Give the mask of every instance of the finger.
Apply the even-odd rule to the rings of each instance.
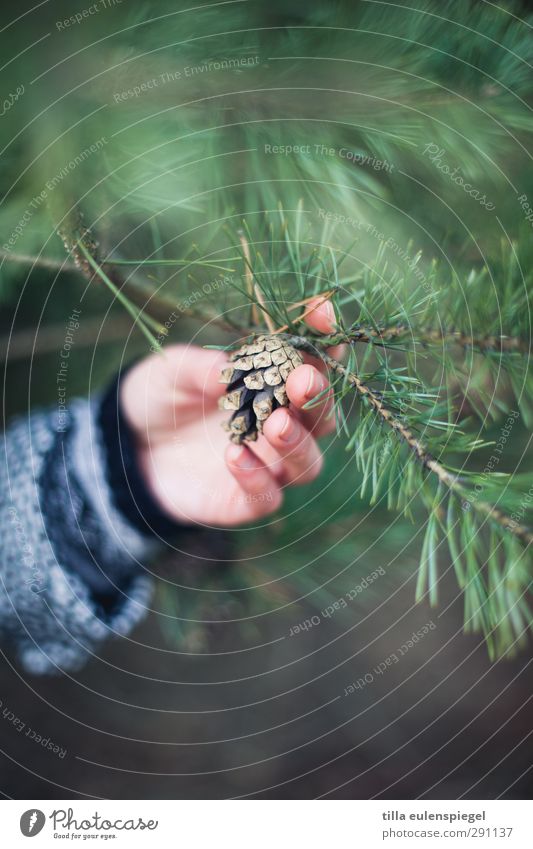
[[[257,515],[264,515],[277,509],[281,505],[282,497],[279,485],[272,474],[262,461],[245,446],[231,444],[226,448],[225,457],[227,467],[244,492],[256,499],[254,503],[258,505]]]
[[[305,322],[313,329],[324,334],[329,334],[335,331],[336,318],[334,308],[330,300],[319,296],[307,305]]]
[[[296,368],[289,374],[286,384],[287,394],[295,409],[299,411],[299,416],[307,429],[312,432],[314,436],[320,436],[332,432],[336,426],[332,412],[333,406],[333,391],[326,392],[329,382],[326,376],[316,366],[309,364],[305,364]],[[317,397],[320,396],[315,406],[308,410],[304,409],[305,405]]]
[[[320,472],[323,464],[322,455],[316,442],[300,421],[285,408],[279,408],[264,423],[263,433],[270,444],[278,453],[282,459],[282,471],[281,478],[285,483],[294,484],[301,484],[306,483],[316,478]]]
[[[313,329],[325,334],[330,334],[335,332],[336,317],[334,307],[330,300],[327,300],[322,297],[318,297],[313,301],[311,301],[307,308],[311,308],[311,312],[306,317],[306,323]],[[345,345],[339,345],[328,348],[328,353],[336,359],[343,359],[345,352]]]

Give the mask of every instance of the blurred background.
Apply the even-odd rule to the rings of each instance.
[[[72,310],[82,310],[68,369],[68,399],[100,390],[124,363],[148,354],[149,340],[105,280],[88,279],[64,250],[65,233],[89,227],[103,261],[125,263],[122,291],[128,302],[163,324],[177,305],[193,305],[168,327],[168,341],[227,345],[236,335],[215,320],[240,306],[222,276],[243,272],[232,261],[232,232],[245,221],[255,246],[269,241],[280,212],[304,243],[347,251],[346,275],[355,275],[379,256],[381,272],[409,275],[415,258],[423,280],[435,266],[464,280],[485,268],[488,297],[504,288],[511,245],[526,287],[530,284],[531,222],[526,218],[533,193],[531,158],[531,23],[526,4],[333,2],[232,2],[209,4],[102,2],[49,2],[2,11],[2,41],[0,342],[4,419],[56,402],[58,359]],[[113,642],[81,672],[56,678],[28,676],[5,647],[0,671],[2,794],[11,798],[317,798],[497,798],[526,798],[531,791],[531,646],[491,663],[482,636],[463,633],[464,609],[450,562],[442,561],[438,608],[414,602],[423,518],[405,519],[360,496],[356,463],[337,437],[325,443],[326,468],[318,482],[288,493],[279,516],[249,528],[184,536],[181,549],[161,555],[152,610],[129,638]],[[505,451],[505,472],[530,469],[529,431],[521,418]],[[495,415],[484,436],[496,440],[503,424]],[[9,717],[12,713],[37,735],[26,736]],[[455,172],[473,189],[469,194],[452,178]],[[206,259],[221,268],[188,264]]]

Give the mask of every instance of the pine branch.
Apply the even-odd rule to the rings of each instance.
[[[350,252],[339,255],[328,246],[328,233],[323,234],[320,249],[312,239],[295,244],[283,214],[281,239],[275,241],[272,231],[247,241],[255,248],[252,272],[264,304],[278,325],[276,332],[297,348],[321,359],[330,370],[338,432],[347,434],[346,450],[353,451],[360,474],[356,485],[362,497],[370,490],[370,504],[383,503],[414,520],[415,505],[420,502],[428,513],[416,588],[417,601],[427,596],[432,607],[438,603],[439,555],[447,549],[465,602],[465,630],[483,631],[490,657],[513,654],[533,627],[533,612],[529,606],[532,530],[527,525],[531,481],[490,471],[481,473],[452,468],[444,458],[486,448],[491,444],[468,434],[468,418],[460,426],[457,413],[467,401],[480,417],[482,429],[508,409],[506,394],[511,390],[526,424],[530,419],[529,400],[533,395],[533,381],[527,362],[531,289],[512,250],[503,252],[499,288],[495,270],[481,267],[451,276],[434,262],[416,281],[388,261],[381,246],[375,264],[340,269]],[[309,297],[333,297],[337,327],[328,337],[299,329]],[[490,390],[472,376],[471,356],[483,356],[495,385]],[[267,266],[261,258],[260,247],[281,245],[276,261]],[[344,400],[355,394],[361,402],[358,417],[345,412]],[[347,342],[347,365],[331,356],[329,348]],[[494,397],[502,366],[507,374],[500,397]],[[443,373],[447,377],[445,397],[441,397]],[[325,398],[317,396],[307,406],[319,405]],[[249,304],[252,295],[237,287]],[[269,331],[264,324],[250,335]],[[417,348],[424,350],[424,357],[414,357]],[[300,312],[293,313],[294,304],[300,304]],[[464,358],[456,355],[463,348]]]
[[[483,631],[491,660],[503,655],[512,656],[524,642],[527,631],[533,630],[533,612],[530,608],[532,530],[514,519],[520,512],[510,515],[478,495],[479,477],[464,472],[461,477],[445,466],[414,432],[395,408],[396,391],[381,392],[370,387],[367,381],[324,351],[319,349],[318,354],[336,378],[331,381],[341,409],[344,396],[354,391],[362,402],[360,422],[351,436],[347,420],[341,415],[341,425],[350,435],[347,450],[353,448],[361,474],[360,489],[363,496],[369,482],[373,492],[370,504],[376,503],[379,490],[384,487],[388,509],[402,509],[409,515],[412,501],[417,495],[429,510],[417,581],[416,599],[420,600],[427,595],[431,606],[437,605],[439,580],[437,562],[442,542],[449,550],[457,580],[464,597],[465,615],[465,631]],[[295,346],[317,357],[317,348],[306,338],[293,336],[288,339]],[[490,473],[495,486],[495,497],[499,500],[506,492],[501,487],[501,476]],[[389,438],[376,426],[376,417],[386,428],[385,434],[393,435],[395,447],[391,449]],[[407,457],[401,458],[402,444],[408,449]],[[480,446],[474,442],[467,446],[471,451]],[[522,492],[532,485],[528,478]],[[455,449],[458,440],[448,438]],[[396,487],[399,492],[395,503],[394,492]],[[423,423],[428,428],[431,422],[426,419]],[[492,486],[485,481],[489,494]]]
[[[154,292],[145,285],[138,285],[131,276],[126,281],[117,269],[123,265],[142,265],[142,262],[134,263],[119,261],[102,260],[99,254],[97,241],[83,224],[82,214],[77,213],[77,220],[60,228],[58,233],[68,254],[73,257],[74,263],[68,265],[69,270],[81,272],[90,282],[101,277],[102,273],[110,282],[110,289],[120,293],[119,299],[131,315],[133,305],[139,309],[150,324],[157,321],[164,322],[173,314],[178,306],[175,299],[171,300]],[[210,316],[179,304],[179,314],[203,323],[207,321],[229,332],[236,331],[242,332],[242,328],[230,320],[215,316]],[[161,324],[156,329],[159,334],[166,335],[166,330]],[[157,340],[150,337],[151,344],[157,344]],[[59,269],[64,270],[65,265],[61,264]],[[146,310],[149,302],[150,310]]]
[[[463,485],[457,476],[446,469],[427,449],[423,443],[401,420],[394,412],[390,410],[378,392],[372,389],[353,372],[349,370],[340,362],[321,349],[320,356],[326,365],[335,373],[341,376],[371,408],[384,423],[405,443],[421,465],[432,473],[438,481],[459,497],[464,498],[468,493],[468,488]],[[473,504],[474,508],[527,545],[533,543],[533,532],[525,526],[516,524],[504,512],[485,501],[477,500]],[[292,345],[316,356],[317,348],[303,337],[292,336],[288,338]]]

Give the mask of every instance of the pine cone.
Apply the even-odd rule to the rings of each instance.
[[[245,441],[255,441],[262,430],[264,422],[277,407],[285,406],[289,403],[285,387],[286,380],[293,369],[302,364],[303,360],[298,351],[281,338],[274,336],[259,336],[252,343],[243,346],[229,357],[232,365],[223,370],[220,382],[227,384],[226,394],[219,400],[221,409],[235,411],[224,427],[230,432],[230,441],[239,444]]]

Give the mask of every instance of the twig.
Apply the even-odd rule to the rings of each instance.
[[[10,363],[15,360],[20,360],[59,351],[65,336],[65,324],[56,324],[43,327],[17,331],[0,339],[0,360]],[[75,347],[87,347],[96,342],[98,337],[98,343],[111,342],[121,339],[135,326],[131,319],[125,314],[104,322],[100,319],[84,320],[76,332]]]
[[[6,251],[0,250],[0,260],[47,269],[55,271],[77,271],[78,269],[74,263],[69,263],[66,259],[62,261],[44,257],[36,257],[31,255],[10,253]]]
[[[442,332],[438,330],[422,330],[421,342],[435,342],[454,343],[466,348],[467,347],[477,349],[480,351],[499,351],[503,353],[510,353],[514,352],[525,353],[530,353],[531,347],[527,341],[518,337],[511,337],[503,335],[499,336],[492,335],[486,336],[472,336],[458,332]]]
[[[249,297],[253,299],[254,295],[264,315],[264,319],[270,334],[274,334],[276,329],[271,317],[266,308],[266,304],[261,289],[253,280],[253,272],[248,242],[242,231],[239,237],[243,251],[245,262],[245,274]],[[259,313],[256,304],[252,301],[252,323],[256,325],[260,323]]]
[[[252,324],[258,325],[260,320],[258,310],[256,305],[253,301],[254,294],[258,298],[258,287],[254,285],[249,245],[244,233],[240,232],[239,237],[245,261],[245,278],[249,296],[252,301],[251,312]],[[267,327],[271,317],[264,310],[265,305],[263,300],[261,304],[267,320]]]
[[[66,250],[74,259],[74,263],[69,266],[73,271],[81,272],[89,281],[98,278],[94,269],[81,251],[79,242],[82,243],[95,262],[110,279],[116,287],[124,292],[133,303],[154,319],[164,322],[179,309],[179,314],[196,321],[207,322],[219,327],[227,332],[238,331],[241,335],[245,329],[227,319],[201,314],[173,300],[154,294],[153,290],[145,286],[139,285],[130,277],[126,282],[112,262],[102,261],[99,255],[97,242],[91,237],[89,231],[82,226],[80,232],[69,232],[66,227],[62,228],[59,233]],[[150,305],[150,313],[146,308],[148,301]]]
[[[362,326],[344,334],[337,334],[332,340],[331,336],[327,341],[327,346],[343,343],[353,343],[360,342],[364,343],[383,344],[408,334],[416,337],[416,341],[425,344],[456,344],[462,347],[476,349],[483,352],[492,351],[499,351],[503,353],[530,353],[531,345],[525,339],[503,335],[473,336],[457,331],[445,331],[438,329],[412,327],[408,325],[399,324],[388,328],[371,328]]]
[[[116,298],[124,307],[129,313],[147,339],[153,349],[160,351],[161,345],[159,338],[155,337],[152,330],[158,333],[159,337],[163,337],[167,335],[167,331],[165,327],[157,322],[149,313],[145,313],[144,307],[137,309],[129,299],[124,294],[121,287],[116,285],[101,267],[80,239],[78,243],[84,257],[91,268],[109,288]]]

